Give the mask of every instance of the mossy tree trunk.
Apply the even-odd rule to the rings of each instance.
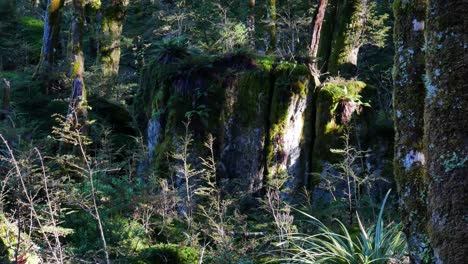
[[[328,62],[328,70],[333,75],[354,76],[356,73],[358,53],[361,45],[360,42],[364,27],[364,14],[368,0],[335,0],[336,10],[335,22],[330,54]]]
[[[328,72],[328,61],[330,56],[331,50],[331,44],[333,36],[335,25],[335,21],[337,14],[337,7],[336,9],[337,1],[335,0],[329,0],[325,9],[324,20],[322,24],[320,36],[320,40],[318,44],[317,58],[318,68],[323,72]]]
[[[249,11],[247,19],[247,24],[249,43],[249,47],[253,50],[255,50],[255,11],[256,1],[254,0],[248,0]]]
[[[468,236],[467,206],[468,196],[468,150],[466,113],[468,108],[468,97],[466,79],[468,72],[466,57],[467,52],[466,33],[467,24],[465,15],[468,11],[468,5],[466,0],[430,0],[427,11],[426,42],[426,99],[424,113],[425,124],[424,129],[425,135],[424,139],[427,175],[429,179],[428,204],[430,215],[429,225],[431,245],[434,251],[435,263],[451,264],[456,263],[465,263],[468,258],[468,254],[466,245]]]
[[[423,48],[424,44],[424,24],[426,9],[426,1],[395,1],[394,6],[395,21],[394,36],[396,54],[394,64],[394,102],[395,138],[395,148],[394,171],[400,198],[400,208],[410,251],[410,258],[415,263],[426,263],[430,261],[432,253],[429,246],[426,226],[427,222],[427,210],[425,200],[427,189],[427,181],[424,168],[423,139],[425,89],[423,79],[425,69]]]
[[[40,60],[35,74],[46,74],[55,63],[57,58],[59,43],[60,24],[61,22],[62,10],[65,0],[47,0],[47,7],[44,24],[43,44],[42,49]]]
[[[269,40],[269,44],[267,52],[268,53],[270,54],[275,52],[276,50],[276,40],[277,42],[276,36],[276,32],[277,28],[276,27],[277,13],[277,9],[276,0],[269,0],[269,35],[270,39]]]
[[[120,47],[121,43],[121,37],[126,8],[129,2],[128,0],[103,0],[101,8],[101,35],[99,39],[99,61],[103,75],[106,77],[116,77],[118,73],[120,60],[121,51]]]
[[[83,49],[83,34],[85,19],[84,11],[85,11],[85,0],[73,0],[73,15],[71,23],[70,40],[70,52],[71,74],[73,81],[72,93],[68,113],[68,117],[71,122],[75,124],[83,124],[87,118],[87,109],[86,90],[83,77],[84,71],[84,61],[85,61]]]
[[[0,120],[4,120],[10,115],[11,111],[11,88],[10,81],[3,79],[4,86],[3,93],[2,104],[0,112]]]

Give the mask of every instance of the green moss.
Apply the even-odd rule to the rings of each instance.
[[[356,38],[360,36],[359,32],[362,30],[362,26],[360,22],[361,18],[361,1],[357,0],[337,0],[337,16],[338,18],[334,27],[334,35],[331,50],[331,54],[328,63],[328,69],[331,74],[334,75],[340,74],[345,75],[352,72],[355,65],[351,65],[349,58],[351,51],[355,48]]]
[[[313,161],[312,168],[313,172],[320,172],[325,161],[334,163],[338,157],[330,152],[331,148],[340,148],[340,141],[336,139],[342,137],[343,126],[338,124],[335,118],[337,114],[336,111],[339,101],[344,99],[353,100],[359,99],[360,92],[366,87],[365,83],[358,81],[350,81],[336,80],[332,82],[325,84],[323,88],[319,91],[317,98],[317,107],[316,114],[315,135],[316,137],[313,152]]]
[[[44,22],[33,17],[22,17],[21,21],[22,25],[26,28],[30,28],[33,30],[39,31],[40,30],[42,31],[44,26]]]
[[[268,71],[272,70],[274,65],[276,62],[276,57],[272,56],[260,56],[262,57],[257,57],[255,61],[258,67],[258,68],[263,69],[266,71]]]
[[[141,252],[137,263],[154,264],[165,264],[163,263],[172,264],[197,264],[199,259],[199,253],[197,249],[171,244],[158,244],[160,245],[155,245],[146,249]]]
[[[84,66],[80,63],[81,62],[75,61],[72,66],[72,75],[73,77],[77,77],[79,75],[82,70],[82,66]]]
[[[259,107],[265,106],[269,97],[269,92],[270,74],[265,68],[260,68],[255,70],[242,73],[238,82],[238,93],[236,105],[234,111],[242,123],[247,126],[258,119]]]
[[[309,79],[309,72],[306,66],[298,64],[286,62],[282,62],[274,69],[273,74],[274,82],[270,105],[269,122],[269,134],[266,149],[267,170],[266,177],[272,177],[271,173],[273,172],[272,167],[276,165],[276,156],[281,154],[283,146],[279,143],[284,135],[284,132],[288,123],[288,119],[290,104],[298,99],[306,99],[308,91]],[[274,172],[278,174],[282,172]]]
[[[44,24],[42,20],[37,19],[33,17],[22,17],[20,21],[21,31],[21,37],[23,38],[23,42],[29,46],[28,51],[33,60],[31,61],[36,62],[39,57],[41,52]]]

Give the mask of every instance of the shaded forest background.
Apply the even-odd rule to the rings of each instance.
[[[463,242],[466,237],[466,201],[467,123],[463,113],[468,101],[463,82],[466,71],[463,20],[450,16],[450,10],[468,10],[463,1],[445,1],[333,0],[251,0],[247,1],[129,0],[0,0],[0,39],[1,121],[0,262],[14,263],[462,263],[467,254]]]

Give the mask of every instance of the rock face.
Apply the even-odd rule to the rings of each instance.
[[[168,154],[176,150],[185,131],[182,122],[190,120],[190,132],[194,138],[191,154],[191,161],[196,165],[200,163],[198,157],[206,157],[206,150],[202,143],[210,133],[215,137],[215,153],[218,166],[219,177],[232,180],[228,187],[252,194],[261,194],[263,186],[276,177],[288,175],[287,186],[292,193],[305,185],[317,184],[309,180],[311,172],[319,170],[331,147],[337,147],[342,130],[341,120],[348,120],[357,108],[354,103],[359,97],[359,93],[365,86],[363,82],[349,81],[327,85],[318,94],[318,104],[314,104],[310,82],[310,75],[306,65],[282,61],[275,61],[268,57],[262,58],[253,58],[245,54],[227,55],[223,57],[212,58],[202,57],[181,53],[179,57],[169,58],[166,54],[145,69],[142,76],[141,87],[135,103],[135,112],[142,135],[146,135],[149,151],[148,162],[159,176],[170,176],[172,159]],[[344,106],[342,115],[335,115],[339,104]]]
[[[360,98],[359,93],[365,88],[366,84],[358,81],[338,81],[325,84],[318,93],[316,109],[315,138],[315,142],[313,148],[312,163],[312,172],[321,172],[326,163],[337,162],[337,156],[331,153],[330,148],[340,148],[341,142],[340,137],[343,133],[344,123],[349,122],[351,115],[356,111],[358,106],[356,102]],[[338,111],[339,107],[342,107],[341,111]]]
[[[177,59],[175,63],[156,63],[146,69],[142,79],[142,86],[135,109],[140,129],[145,132],[154,169],[163,175],[169,172],[170,163],[167,158],[167,153],[176,149],[178,137],[183,134],[182,123],[190,115],[190,129],[197,142],[202,142],[209,132],[215,136],[216,151],[220,176],[239,182],[235,187],[252,194],[259,192],[267,181],[279,173],[288,173],[291,177],[291,186],[295,186],[302,182],[306,174],[305,162],[303,153],[307,150],[303,136],[306,122],[306,111],[309,93],[309,75],[306,66],[287,62],[275,62],[267,58],[253,59],[245,55],[239,54],[208,60],[197,61],[195,57]],[[200,143],[194,143],[192,157],[203,156],[206,152]]]
[[[267,178],[271,178],[276,175],[285,174],[289,175],[288,187],[293,190],[300,186],[305,182],[308,171],[308,156],[309,146],[306,147],[306,142],[304,137],[307,133],[306,128],[306,123],[311,121],[308,115],[307,107],[310,100],[308,70],[304,66],[284,63],[275,67],[274,74],[274,83],[272,88],[271,105],[269,119],[269,132],[267,154]]]
[[[259,191],[262,186],[265,169],[264,149],[266,143],[267,127],[265,123],[269,111],[270,75],[268,68],[260,68],[255,70],[242,73],[238,76],[226,88],[225,98],[226,102],[223,110],[224,120],[220,126],[223,131],[222,142],[220,146],[220,159],[221,171],[227,177],[233,179],[241,179],[242,189],[251,192]]]

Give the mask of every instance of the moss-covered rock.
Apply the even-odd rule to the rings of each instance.
[[[210,58],[192,56],[185,58],[172,58],[162,63],[157,60],[143,70],[139,93],[135,99],[134,110],[138,127],[145,135],[151,150],[149,156],[154,169],[163,176],[169,173],[168,155],[175,151],[180,137],[184,132],[183,122],[190,120],[190,128],[198,143],[204,140],[208,132],[216,134],[216,128],[219,121],[221,108],[224,103],[224,98],[221,94],[224,80],[219,69],[215,69]],[[220,60],[215,63],[222,64]]]
[[[348,102],[351,104],[359,103],[360,97],[359,93],[365,88],[366,84],[359,81],[350,81],[336,80],[325,84],[318,93],[316,111],[315,138],[315,143],[313,149],[312,162],[312,172],[321,172],[324,162],[332,163],[336,162],[338,157],[330,152],[330,148],[340,148],[341,142],[340,138],[343,132],[343,123],[342,125],[343,114],[338,109],[340,102]],[[351,114],[355,111],[353,110]]]
[[[264,181],[264,175],[273,175],[282,152],[286,151],[286,158],[280,162],[282,167],[289,171],[288,166],[295,168],[299,166],[299,158],[303,140],[302,136],[305,120],[305,110],[307,103],[309,74],[306,65],[278,61],[273,57],[256,58],[242,53],[218,57],[194,56],[178,51],[184,56],[168,59],[166,55],[163,64],[159,59],[144,70],[139,93],[135,106],[135,112],[139,126],[147,138],[151,153],[149,157],[159,175],[169,174],[170,165],[167,154],[176,149],[180,137],[184,131],[182,123],[190,117],[190,130],[195,138],[195,142],[202,142],[209,132],[216,137],[216,152],[219,163],[219,172],[222,177],[239,180],[242,190],[251,193],[259,191]],[[194,144],[192,157],[202,156],[204,152],[203,144]],[[265,171],[266,165],[271,169],[271,173]]]
[[[269,110],[269,105],[271,76],[268,68],[263,65],[259,65],[256,69],[237,74],[237,80],[227,87],[225,97],[226,103],[223,110],[224,116],[221,125],[222,129],[220,150],[221,172],[227,177],[233,179],[241,179],[241,188],[249,192],[255,192],[260,189],[262,185],[265,166],[264,151],[266,141],[267,129],[267,118]]]
[[[303,181],[306,173],[304,162],[301,158],[302,151],[304,148],[304,130],[307,117],[306,112],[307,105],[309,101],[309,73],[308,69],[305,65],[289,63],[282,63],[275,68],[274,75],[274,81],[269,118],[269,129],[266,162],[267,160],[267,175],[268,179],[277,174],[287,173],[291,178],[292,187]]]

